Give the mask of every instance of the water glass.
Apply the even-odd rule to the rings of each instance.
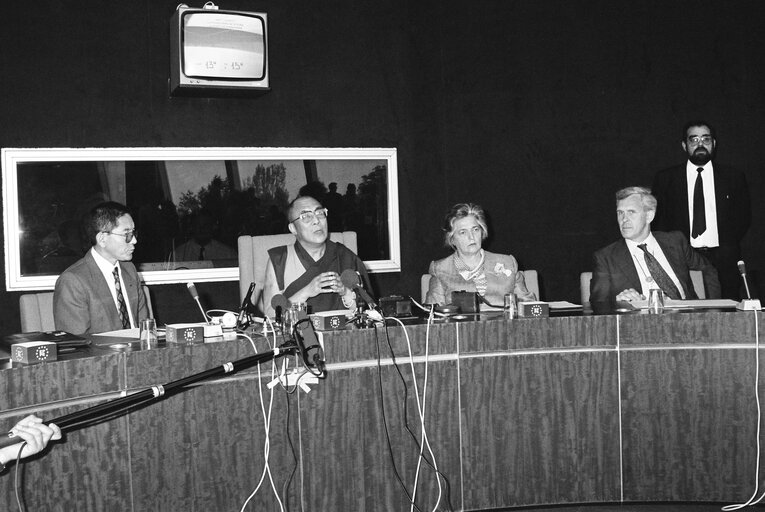
[[[648,303],[650,313],[659,313],[663,312],[664,306],[664,295],[662,290],[658,288],[654,288],[649,290],[649,294]]]
[[[148,318],[140,320],[140,333],[139,337],[142,349],[147,349],[156,348],[158,345],[158,338],[156,320],[152,318]]]
[[[516,297],[514,293],[509,293],[504,295],[504,308],[503,306],[504,317],[507,319],[512,319],[516,317],[517,313],[517,302]]]
[[[300,302],[291,304],[290,308],[283,312],[284,331],[286,335],[291,335],[293,329],[296,323],[300,320],[301,316],[306,316],[307,308],[307,304],[304,302]]]

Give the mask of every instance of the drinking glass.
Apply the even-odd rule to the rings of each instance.
[[[649,295],[648,304],[650,313],[659,313],[663,312],[664,306],[664,295],[662,290],[658,288],[654,288],[649,290]]]
[[[147,349],[156,348],[158,345],[158,338],[156,320],[152,318],[148,318],[140,320],[140,333],[139,337],[142,349]]]
[[[517,311],[517,302],[516,297],[514,293],[509,293],[504,295],[504,308],[503,306],[504,317],[507,319],[512,319],[516,317]]]

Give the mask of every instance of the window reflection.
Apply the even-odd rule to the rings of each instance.
[[[83,239],[80,220],[87,211],[99,202],[113,200],[127,205],[132,211],[139,234],[133,261],[141,271],[233,267],[238,266],[236,249],[238,236],[288,233],[286,211],[290,200],[300,194],[313,194],[329,211],[328,221],[331,231],[357,231],[359,254],[364,260],[381,260],[390,258],[387,219],[387,169],[385,160],[286,160],[194,161],[23,162],[18,165],[19,237],[21,276],[56,275],[82,256],[92,243]]]

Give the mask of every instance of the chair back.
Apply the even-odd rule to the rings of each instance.
[[[295,236],[289,232],[285,234],[253,236],[239,236],[238,241],[238,249],[240,297],[240,302],[244,299],[251,282],[256,283],[252,298],[254,304],[258,306],[261,312],[265,311],[262,302],[262,296],[268,259],[268,250],[275,247],[292,244],[295,242]],[[340,243],[353,252],[357,254],[357,236],[355,231],[330,232],[330,240]]]
[[[21,295],[19,299],[21,326],[22,332],[46,331],[51,331],[55,330],[55,326],[53,312],[53,292],[25,294]]]
[[[580,275],[580,298],[582,306],[586,309],[589,305],[590,293],[590,283],[592,279],[592,272],[582,272]]]
[[[536,296],[537,300],[541,300],[540,296],[538,278],[538,274],[536,270],[523,270],[524,279],[528,290],[532,292]],[[425,303],[431,277],[430,273],[421,275],[421,302]]]

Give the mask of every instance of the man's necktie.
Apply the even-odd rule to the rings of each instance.
[[[704,168],[700,166],[697,170],[697,176],[694,188],[693,205],[693,221],[691,235],[694,238],[702,234],[706,230],[705,207],[702,172]]]
[[[204,260],[205,258],[205,246],[200,246],[199,257],[198,259],[200,260]]]
[[[130,320],[122,291],[121,286],[118,267],[114,267],[113,273],[117,298],[117,303],[119,314],[123,329],[130,328]]]
[[[672,299],[680,299],[681,295],[678,289],[670,277],[653,255],[647,251],[646,243],[637,245],[644,253],[644,258],[650,274],[653,279],[667,296]]]

